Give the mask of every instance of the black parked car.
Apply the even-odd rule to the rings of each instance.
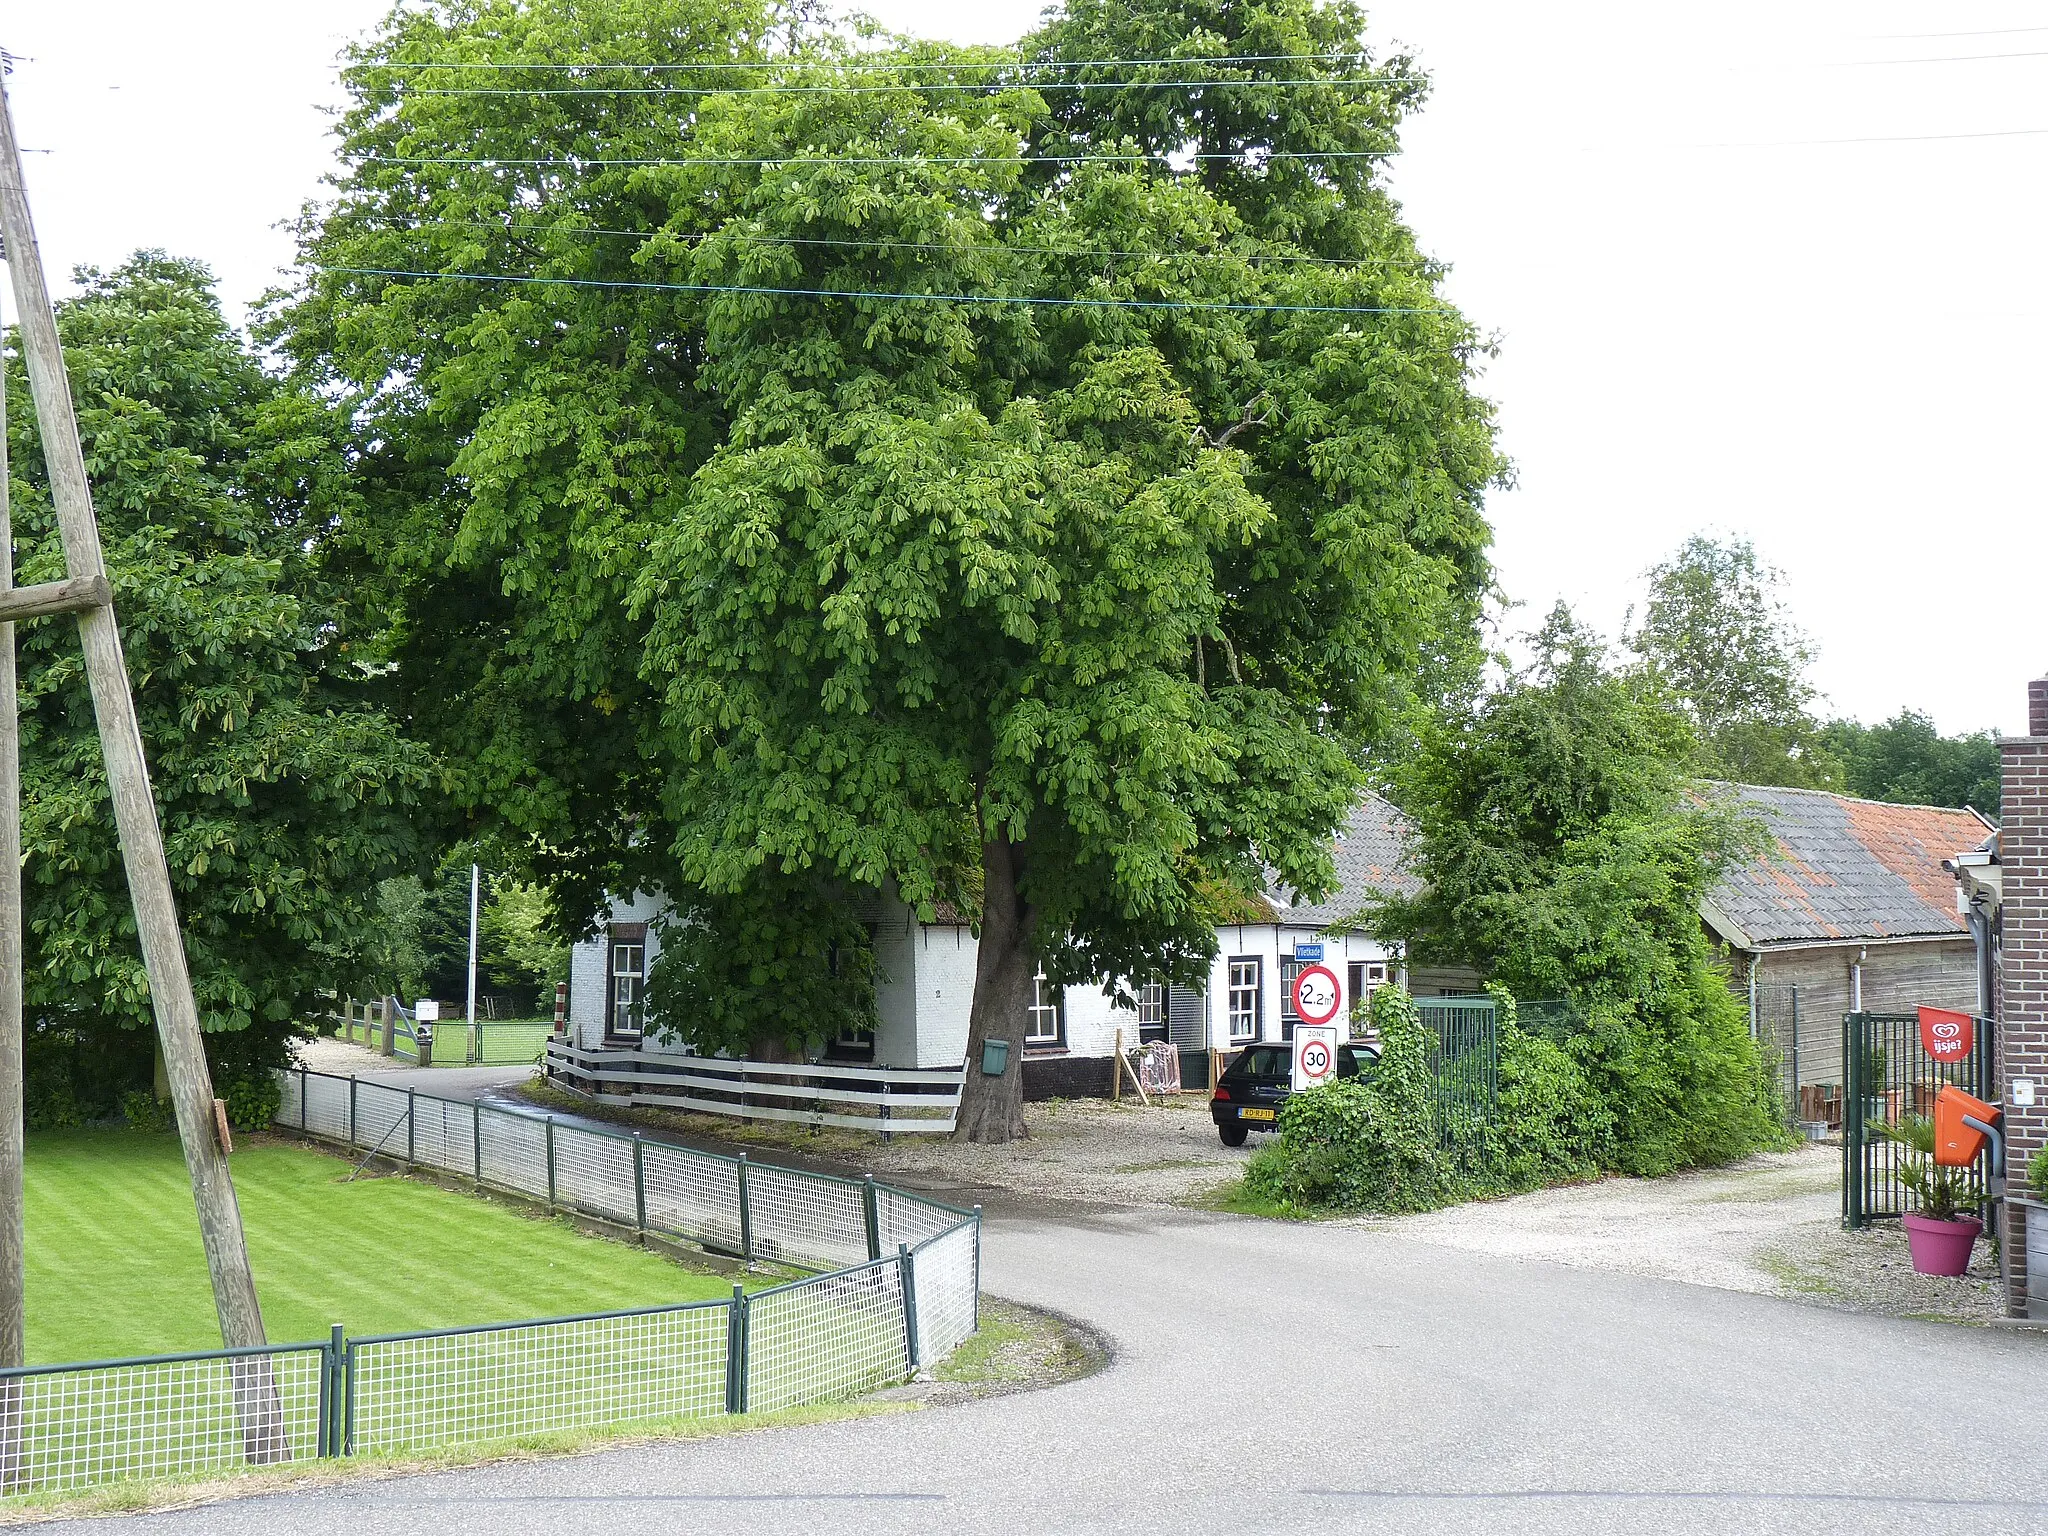
[[[1224,1146],[1243,1146],[1250,1130],[1275,1131],[1279,1109],[1291,1093],[1293,1047],[1287,1043],[1269,1043],[1248,1046],[1224,1072],[1212,1095],[1211,1112]],[[1337,1078],[1342,1080],[1370,1073],[1379,1056],[1377,1048],[1362,1042],[1348,1042],[1338,1045]]]

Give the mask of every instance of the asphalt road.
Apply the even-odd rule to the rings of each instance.
[[[2048,1416],[2042,1413],[2048,1338],[1867,1317],[1705,1287],[1465,1254],[1365,1230],[1149,1211],[1063,1220],[995,1219],[988,1228],[984,1280],[991,1292],[1066,1311],[1106,1330],[1119,1354],[1102,1375],[1060,1387],[891,1417],[341,1487],[92,1524],[97,1532],[397,1536],[470,1531],[571,1536],[807,1530],[922,1533],[1429,1531],[1434,1532],[2048,1532]]]

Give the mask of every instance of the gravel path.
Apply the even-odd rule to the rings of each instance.
[[[1099,1100],[1060,1101],[1026,1106],[1030,1138],[998,1147],[901,1137],[889,1146],[874,1145],[861,1154],[861,1165],[881,1177],[890,1172],[946,1179],[1049,1201],[1118,1207],[1160,1207],[1196,1203],[1239,1175],[1260,1137],[1244,1148],[1226,1148],[1220,1143],[1204,1097],[1190,1096],[1149,1107]]]
[[[1852,1233],[1841,1229],[1841,1155],[1838,1148],[1812,1147],[1788,1153],[1762,1155],[1730,1167],[1651,1180],[1616,1178],[1402,1218],[1373,1218],[1358,1223],[1440,1246],[1508,1258],[1531,1259],[1814,1301],[1889,1315],[1987,1323],[2003,1314],[1990,1244],[1979,1243],[1971,1273],[1955,1280],[1914,1274],[1901,1228],[1891,1221]]]

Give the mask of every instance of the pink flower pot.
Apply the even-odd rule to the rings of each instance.
[[[1907,1234],[1913,1267],[1919,1273],[1943,1276],[1961,1276],[1966,1272],[1975,1241],[1982,1231],[1982,1223],[1975,1219],[1943,1221],[1907,1213],[1901,1218]]]

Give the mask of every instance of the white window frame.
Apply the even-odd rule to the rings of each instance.
[[[1229,956],[1226,972],[1226,1016],[1229,1039],[1233,1045],[1261,1040],[1263,1020],[1263,957],[1255,955]]]
[[[1027,1010],[1024,1032],[1024,1046],[1034,1049],[1053,1049],[1064,1045],[1064,988],[1050,983],[1042,967],[1035,972],[1033,1002]],[[1050,1031],[1043,1030],[1042,1023],[1049,1020]]]
[[[1141,1042],[1149,1040],[1166,1040],[1169,1036],[1168,990],[1165,982],[1153,981],[1140,984],[1137,993],[1138,1036]]]
[[[610,959],[606,1039],[635,1042],[644,1037],[645,941],[615,939],[610,942]],[[621,1025],[622,1011],[627,1021]]]

